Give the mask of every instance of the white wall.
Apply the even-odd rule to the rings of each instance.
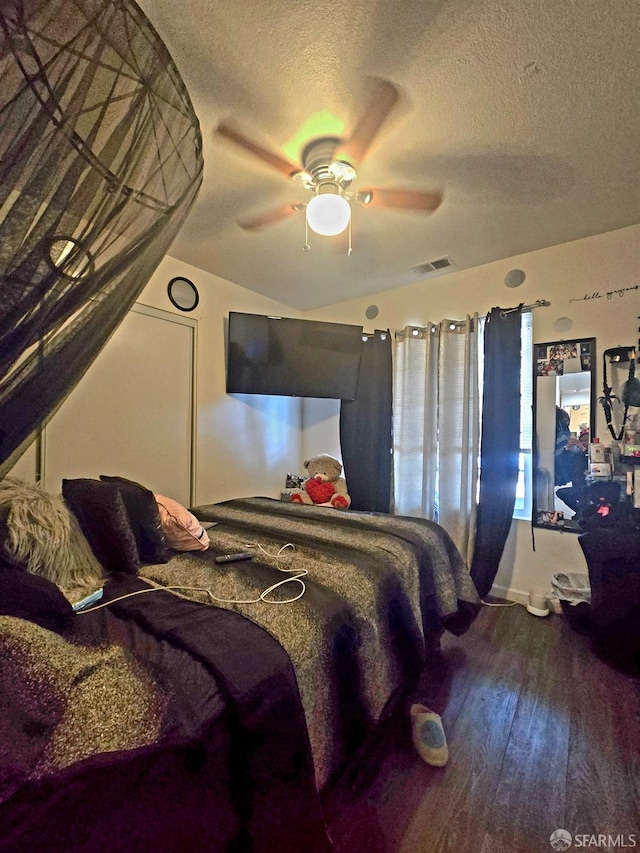
[[[483,315],[495,306],[507,307],[547,298],[552,306],[534,310],[534,342],[596,336],[597,388],[602,388],[602,353],[607,347],[637,343],[640,308],[640,290],[629,290],[620,295],[608,293],[640,284],[640,225],[530,253],[472,269],[439,276],[400,288],[306,312],[304,318],[363,324],[366,328],[400,328],[407,324],[421,325],[446,318],[457,319],[476,311]],[[536,529],[534,553],[529,522],[514,522],[496,581],[496,587],[524,595],[533,587],[547,588],[551,572],[562,570],[587,571],[575,534]],[[339,446],[337,414],[327,405],[322,413],[319,401],[314,401],[313,420],[313,452],[332,452]],[[524,283],[515,290],[504,285],[505,274],[516,267],[527,273]],[[604,417],[599,406],[597,433],[608,443]],[[378,306],[379,314],[374,322],[365,318],[366,307],[373,304]],[[555,329],[560,318],[570,318],[571,328],[561,332]],[[303,435],[303,447],[308,444],[307,435]]]
[[[302,458],[305,460],[320,453],[327,453],[341,460],[341,453],[338,424],[340,409],[340,401],[329,399],[307,399],[302,400]],[[304,469],[300,473],[304,474]]]
[[[167,284],[174,276],[183,276],[194,282],[201,296],[197,308],[186,315],[197,320],[197,344],[196,391],[197,399],[195,503],[213,502],[248,495],[278,496],[284,484],[286,473],[300,469],[302,432],[301,400],[297,399],[248,395],[228,395],[226,391],[225,344],[226,322],[229,311],[300,316],[298,311],[168,256],[163,260],[137,302],[177,313],[167,297]]]

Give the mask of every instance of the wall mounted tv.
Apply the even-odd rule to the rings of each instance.
[[[362,347],[363,326],[230,312],[229,316],[227,362],[227,393],[235,393],[344,399],[355,400]]]

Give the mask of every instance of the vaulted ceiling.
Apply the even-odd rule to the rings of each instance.
[[[169,49],[190,92],[202,128],[206,174],[199,197],[170,251],[174,257],[289,305],[307,309],[404,285],[426,276],[413,268],[448,255],[459,270],[640,222],[640,3],[636,0],[350,0],[241,0],[236,3],[218,0],[138,0]],[[305,143],[326,134],[347,138],[367,107],[372,77],[392,81],[400,97],[374,140],[358,172],[355,188],[371,187],[431,190],[442,194],[442,204],[431,214],[352,205],[353,253],[347,256],[347,233],[334,237],[309,236],[310,251],[305,251],[305,215],[303,209],[260,231],[244,231],[237,222],[289,203],[309,201],[310,192],[215,132],[219,122],[229,123],[259,145],[298,163]],[[446,275],[439,274],[437,287],[447,287]]]

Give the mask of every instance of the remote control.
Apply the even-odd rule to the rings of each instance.
[[[252,554],[248,552],[239,552],[241,553],[229,554],[215,557],[215,562],[219,564],[224,563],[252,559]]]

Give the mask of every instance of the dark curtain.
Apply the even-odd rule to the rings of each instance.
[[[344,470],[353,510],[389,512],[391,499],[392,445],[392,362],[390,333],[377,330],[374,335],[368,335],[364,342],[357,389],[357,398],[352,401],[342,401],[340,415],[340,437]]]
[[[479,594],[484,597],[491,589],[511,524],[515,502],[520,444],[521,346],[521,305],[517,310],[492,309],[486,319],[484,349],[484,377],[481,446],[481,465],[475,548],[472,561],[471,574]]]
[[[151,24],[132,0],[16,0],[0,10],[0,210],[0,408],[0,478],[10,469],[39,429],[62,402],[124,318],[165,253],[194,201],[202,176],[202,138],[193,107],[175,65]]]

